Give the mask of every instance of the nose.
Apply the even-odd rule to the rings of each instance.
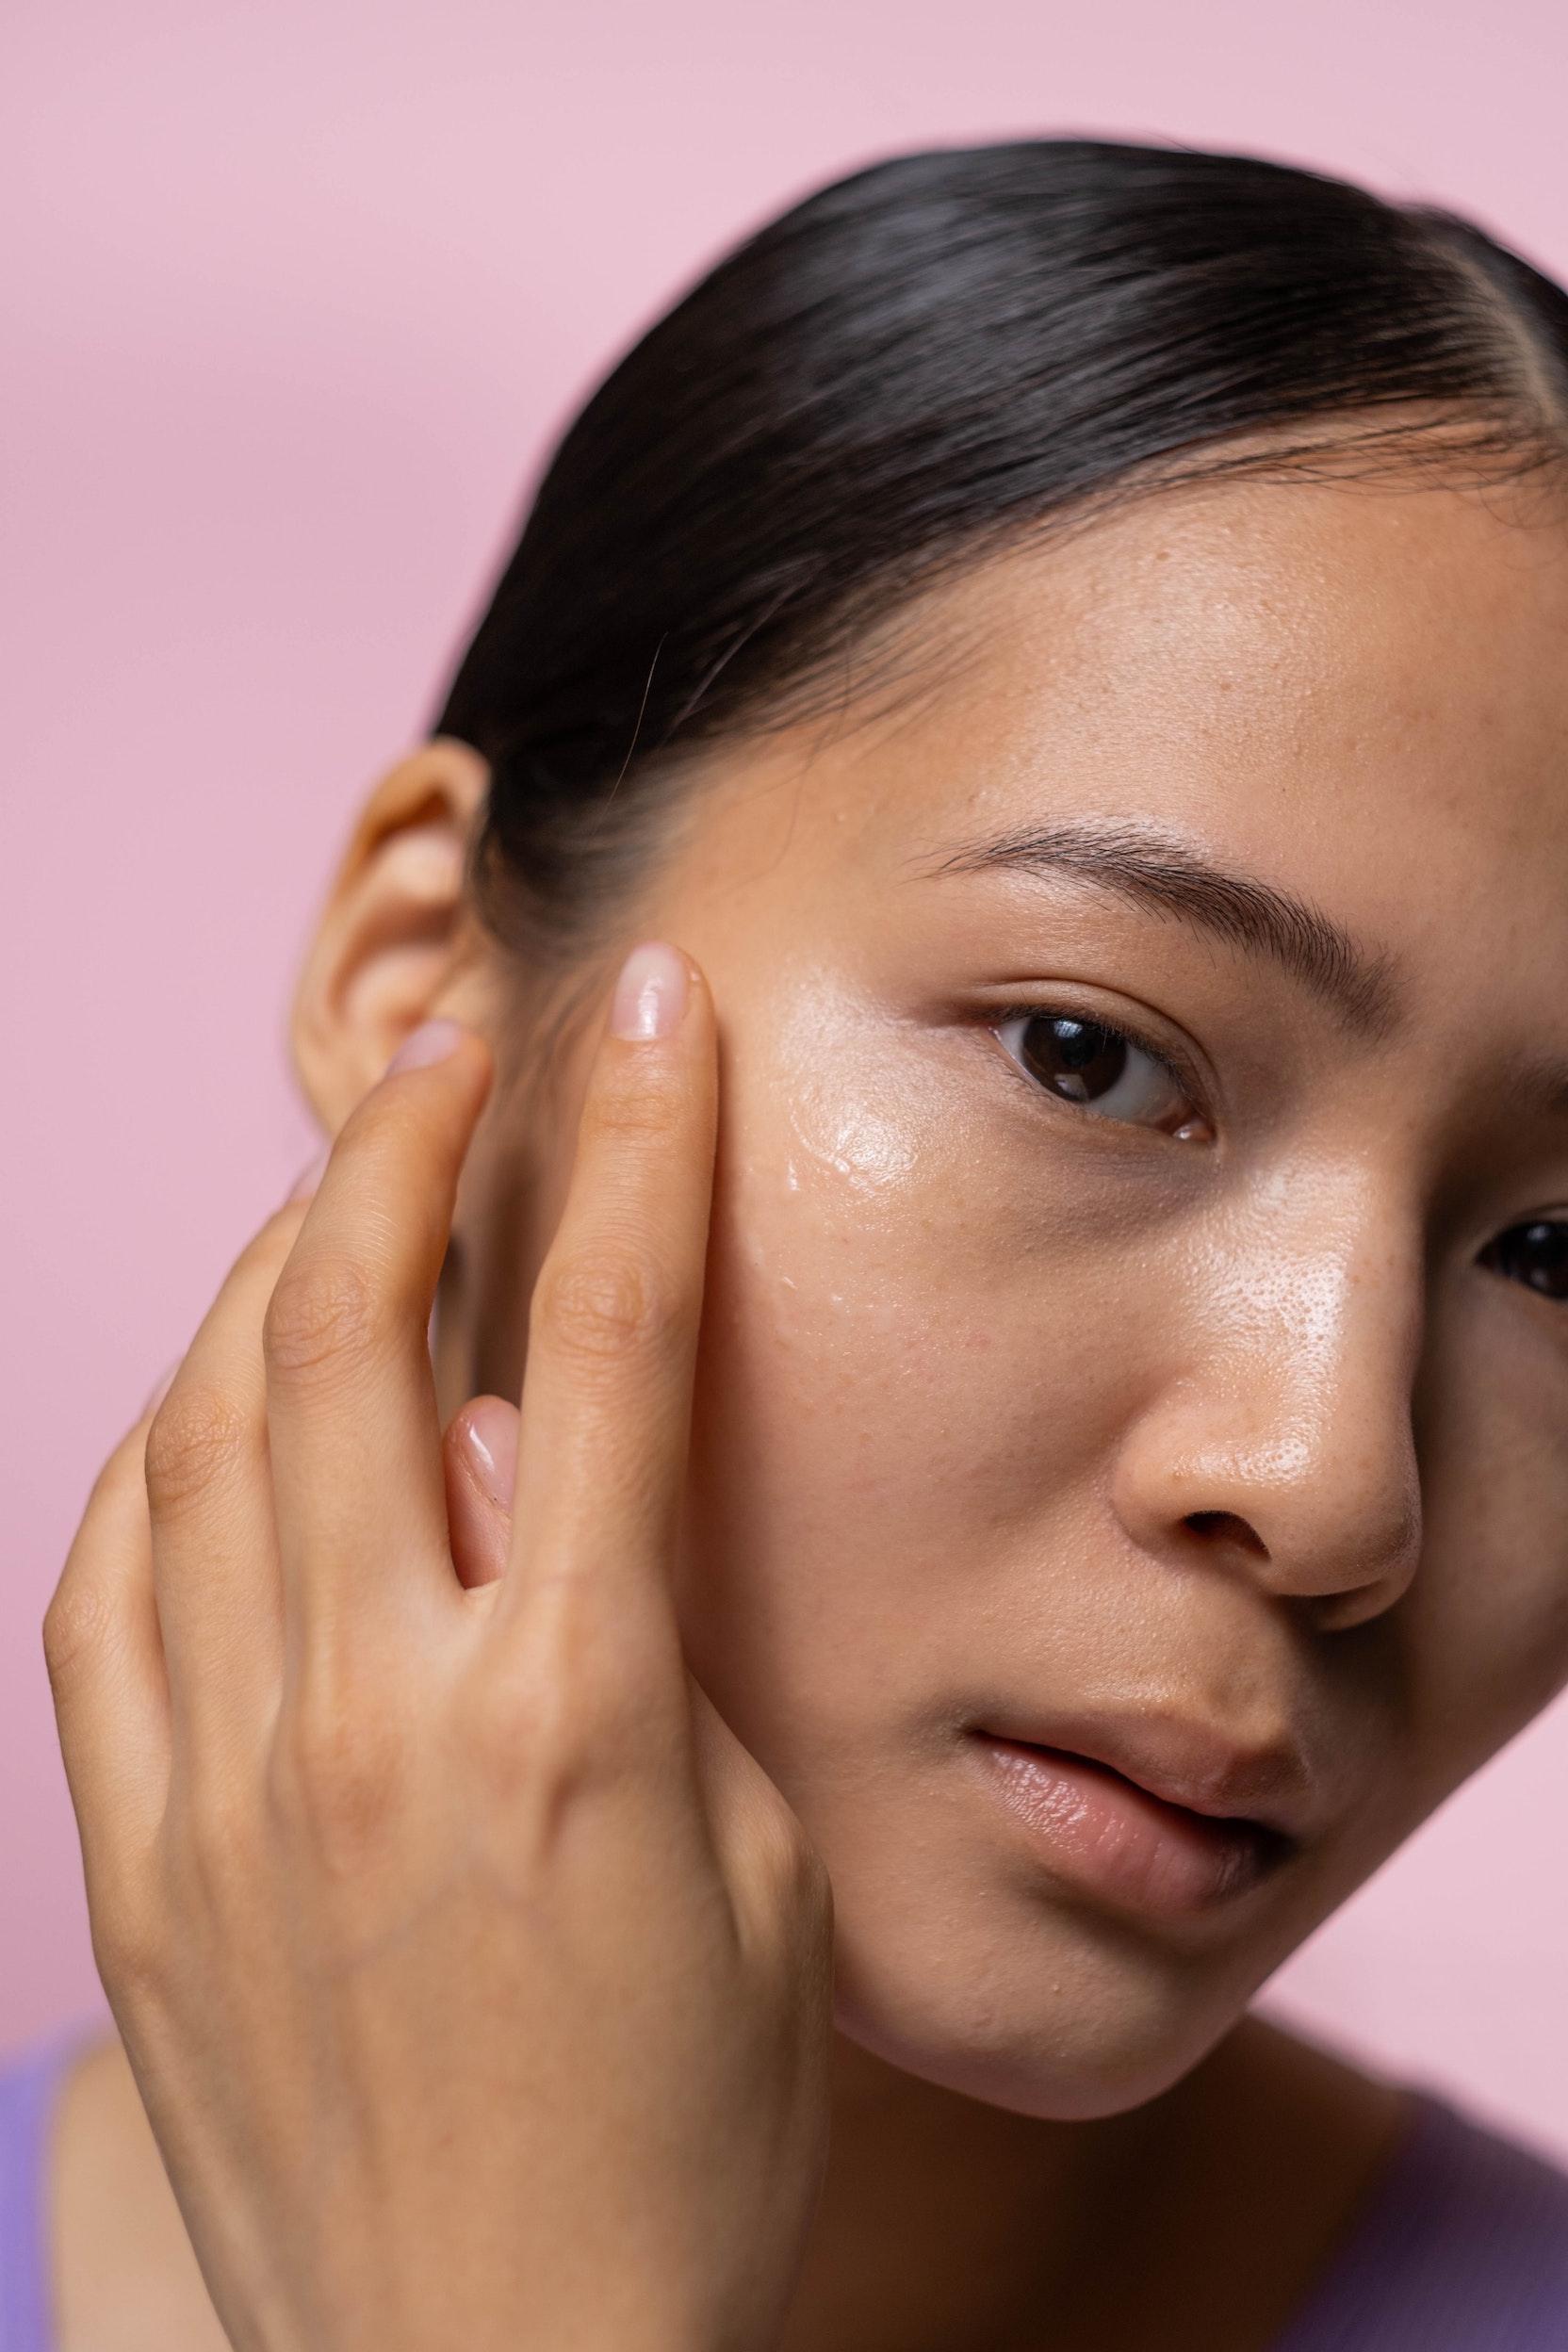
[[[1241,1219],[1185,1270],[1172,1347],[1154,1395],[1128,1429],[1115,1467],[1113,1503],[1130,1536],[1149,1553],[1195,1564],[1201,1559],[1247,1576],[1276,1596],[1314,1600],[1315,1622],[1340,1630],[1380,1615],[1410,1587],[1422,1544],[1421,1494],[1411,1407],[1424,1321],[1423,1272],[1418,1236],[1360,1184],[1293,1185],[1294,1200]]]

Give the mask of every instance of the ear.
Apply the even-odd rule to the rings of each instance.
[[[294,1004],[291,1036],[296,1066],[307,1097],[326,1131],[334,1135],[373,1084],[407,1034],[437,1007],[462,1018],[476,988],[477,938],[464,893],[466,854],[489,786],[487,764],[468,745],[438,738],[400,763],[378,786],[362,815],[307,956]]]

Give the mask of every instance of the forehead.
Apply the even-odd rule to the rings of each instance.
[[[752,773],[790,791],[761,794],[752,810],[767,825],[786,800],[792,855],[891,874],[961,841],[1062,817],[1150,827],[1321,903],[1359,932],[1380,938],[1507,899],[1514,918],[1562,931],[1568,859],[1568,508],[1541,486],[1475,490],[1402,480],[1375,484],[1285,479],[1210,485],[1150,497],[1059,542],[988,564],[908,614],[887,645],[883,701],[874,683],[844,718],[772,745]]]

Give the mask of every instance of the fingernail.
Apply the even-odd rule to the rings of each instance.
[[[389,1062],[385,1075],[389,1076],[432,1066],[449,1058],[462,1043],[465,1033],[460,1024],[448,1019],[435,1019],[423,1023],[411,1032]]]
[[[178,1371],[182,1359],[176,1358],[156,1382],[143,1404],[140,1418],[145,1419],[155,1414],[169,1393]]]
[[[515,1409],[496,1396],[473,1399],[460,1417],[460,1432],[484,1490],[494,1503],[510,1513],[514,1497],[519,1416]]]
[[[623,966],[615,991],[610,1024],[611,1035],[627,1041],[646,1041],[669,1036],[677,1029],[685,1012],[689,989],[688,969],[684,956],[663,942],[647,942],[633,950]]]
[[[322,1149],[301,1173],[287,1194],[285,1205],[292,1205],[307,1201],[312,1199],[318,1188],[330,1158],[331,1146]]]

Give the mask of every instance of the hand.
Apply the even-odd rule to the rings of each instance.
[[[449,1516],[426,1331],[462,1161],[490,1082],[484,1046],[443,1023],[348,1122],[313,1201],[275,1217],[239,1259],[156,1413],[131,1432],[100,1478],[50,1611],[46,1639],[102,1974],[218,2311],[238,2352],[749,2352],[778,2334],[812,2213],[825,2146],[830,1924],[825,1877],[792,1812],[689,1681],[668,1585],[683,1478],[711,1178],[716,1085],[712,1010],[703,981],[669,950],[639,950],[592,1075],[568,1206],[536,1289],[517,1447],[517,1501],[502,1576],[486,1574],[508,1531],[471,1489]]]

